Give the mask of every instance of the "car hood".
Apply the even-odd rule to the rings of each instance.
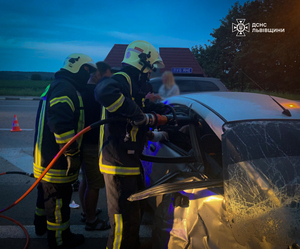
[[[186,102],[189,100],[193,101],[205,106],[213,112],[217,113],[227,121],[247,120],[256,119],[284,119],[289,118],[294,119],[300,119],[300,102],[272,96],[261,94],[241,92],[207,92],[203,93],[198,93],[181,95],[180,97],[176,96],[165,101],[174,103],[181,98]],[[290,117],[283,114],[283,108],[289,109],[292,116]]]

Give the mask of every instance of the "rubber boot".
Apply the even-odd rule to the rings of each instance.
[[[80,245],[84,243],[84,236],[81,234],[77,234],[71,233],[69,229],[67,230],[69,231],[63,231],[62,234],[62,244],[58,245],[55,236],[55,231],[48,231],[48,235],[47,239],[48,241],[49,249],[71,248],[73,248]]]
[[[36,235],[40,236],[44,235],[47,231],[47,223],[46,216],[39,216],[35,214],[34,222],[35,230]]]

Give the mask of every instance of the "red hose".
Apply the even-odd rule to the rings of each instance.
[[[17,200],[12,204],[6,208],[0,210],[0,214],[1,213],[8,210],[17,204],[27,196],[35,187],[41,180],[48,171],[64,152],[78,137],[82,135],[86,132],[92,129],[90,125],[75,135],[59,152],[52,160],[47,167],[40,176],[30,188]]]
[[[0,217],[3,218],[7,219],[13,222],[21,227],[24,232],[27,239],[26,244],[24,248],[25,249],[28,247],[29,243],[29,235],[27,231],[23,225],[15,220],[11,218],[1,215],[1,213],[2,213],[8,210],[17,204],[27,196],[35,187],[41,180],[44,176],[50,169],[53,165],[60,157],[69,146],[79,137],[90,130],[96,127],[112,121],[125,120],[127,119],[123,118],[117,118],[115,119],[111,118],[109,119],[108,119],[96,122],[85,128],[75,135],[59,152],[52,160],[40,176],[28,190],[17,200],[14,203],[7,207],[1,210],[0,211]],[[5,174],[8,172],[3,172],[5,173],[0,173],[0,176]]]
[[[9,220],[13,222],[17,225],[21,227],[21,228],[24,232],[26,237],[26,243],[24,249],[26,249],[28,247],[29,243],[29,234],[25,227],[22,224],[15,220],[11,218],[6,216],[0,215],[0,218],[3,218]]]
[[[59,152],[52,160],[45,170],[43,172],[41,175],[29,189],[17,200],[12,204],[6,208],[0,210],[0,217],[11,221],[20,226],[23,231],[24,231],[26,238],[26,243],[24,249],[27,249],[29,244],[29,235],[27,231],[23,225],[17,221],[11,218],[1,215],[1,213],[6,211],[8,210],[17,204],[27,196],[35,187],[41,180],[44,176],[58,159],[63,153],[78,137],[82,135],[86,132],[90,130],[91,130],[91,126],[89,126],[87,127],[75,135]],[[5,172],[6,173],[1,173],[0,175],[3,175],[7,173]]]

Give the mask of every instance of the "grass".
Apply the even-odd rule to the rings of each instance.
[[[47,85],[51,83],[51,81],[45,81],[19,80],[0,80],[0,95],[13,96],[40,96],[43,92],[47,86]]]
[[[5,96],[40,96],[44,91],[47,86],[47,85],[51,83],[51,81],[42,81],[22,80],[0,80],[0,95]],[[300,94],[295,94],[280,92],[265,92],[257,90],[251,90],[251,92],[272,95],[270,96],[275,96],[293,100],[300,100]]]

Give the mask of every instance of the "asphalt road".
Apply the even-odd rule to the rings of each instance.
[[[35,179],[26,175],[16,174],[5,174],[0,176],[0,249],[20,249],[24,248],[33,249],[48,249],[46,235],[40,237],[35,235],[34,231],[33,220],[35,208],[36,194],[36,187],[20,201],[19,200],[30,187],[35,183]],[[6,172],[21,172],[32,173],[32,158],[34,129],[36,112],[38,105],[38,101],[33,98],[10,98],[0,97],[0,174]],[[86,248],[106,248],[106,242],[109,231],[96,231],[88,232],[84,230],[84,224],[80,220],[81,208],[71,210],[71,230],[75,233],[83,233],[86,239],[84,244],[75,248],[81,249]],[[141,249],[150,249],[152,246],[151,238],[152,220],[150,213],[145,212],[140,232],[141,242]],[[100,191],[98,206],[104,211],[98,217],[102,219],[107,218],[107,211],[105,189]],[[19,132],[13,132],[9,131],[13,128],[14,115],[16,115],[20,128],[23,130]],[[7,219],[13,219],[21,224],[29,235],[29,245],[26,246],[27,240],[25,233],[20,226]],[[72,199],[80,205],[78,192],[74,192]],[[11,206],[14,205],[6,211],[2,212],[1,211]],[[4,219],[2,216],[9,217]]]

